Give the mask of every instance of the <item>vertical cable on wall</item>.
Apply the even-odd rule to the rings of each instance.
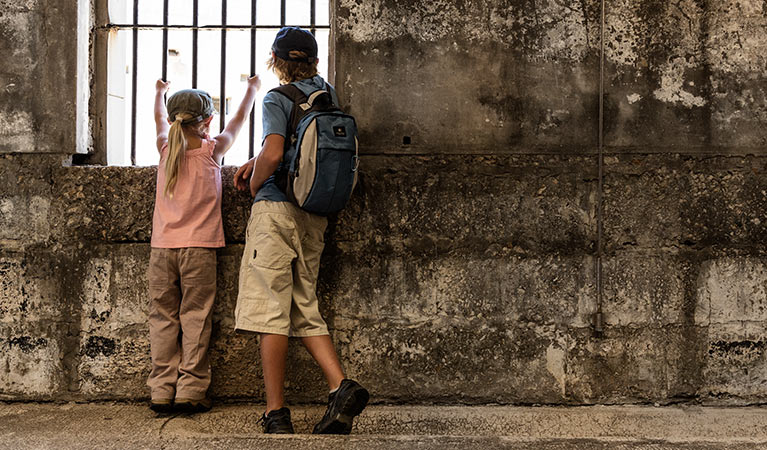
[[[596,277],[597,303],[596,311],[593,316],[592,322],[595,334],[599,337],[603,332],[603,222],[603,182],[604,174],[603,170],[604,154],[604,66],[605,4],[605,0],[601,0],[600,23],[600,66],[599,89],[599,111],[598,126],[599,130],[598,145],[598,171],[597,216],[597,244]]]

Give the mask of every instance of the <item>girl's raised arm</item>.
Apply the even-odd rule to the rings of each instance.
[[[214,138],[216,145],[214,152],[214,156],[217,160],[223,156],[233,144],[241,128],[245,122],[252,108],[257,92],[261,86],[261,80],[257,74],[247,80],[248,86],[244,97],[236,112],[227,124],[223,132]]]
[[[165,103],[164,95],[169,88],[169,82],[158,79],[156,83],[156,92],[154,106],[154,115],[156,127],[156,145],[159,153],[168,140],[168,134],[170,126],[168,122],[168,115]]]

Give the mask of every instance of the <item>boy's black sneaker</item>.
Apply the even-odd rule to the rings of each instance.
[[[349,434],[352,429],[354,417],[360,414],[367,404],[369,397],[369,392],[355,381],[347,379],[344,379],[338,389],[329,395],[328,407],[325,414],[322,419],[314,428],[313,434]]]
[[[271,411],[268,415],[264,414],[261,419],[264,433],[273,434],[293,434],[294,430],[291,422],[290,411],[286,406],[280,409]]]

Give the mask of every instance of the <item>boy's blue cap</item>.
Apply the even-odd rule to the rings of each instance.
[[[284,27],[279,30],[272,45],[272,49],[278,58],[290,61],[313,63],[317,56],[318,48],[317,43],[314,37],[309,31],[296,27]],[[290,58],[290,51],[300,51],[306,53],[307,58]]]
[[[176,115],[182,113],[189,113],[195,117],[182,121],[183,125],[197,123],[211,116],[215,111],[212,99],[208,93],[204,91],[195,89],[185,89],[174,93],[167,101],[167,106],[170,122],[176,121]]]

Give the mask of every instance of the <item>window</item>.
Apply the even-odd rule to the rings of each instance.
[[[106,86],[93,94],[106,99],[104,104],[94,109],[94,114],[103,113],[106,117],[106,129],[100,124],[101,132],[94,131],[94,142],[97,152],[106,145],[106,162],[111,165],[152,165],[158,163],[153,115],[154,86],[157,79],[162,78],[171,82],[169,95],[178,90],[192,88],[205,89],[213,98],[218,113],[211,124],[210,135],[216,135],[221,131],[244,95],[247,77],[257,72],[263,80],[248,127],[244,127],[234,145],[226,155],[226,164],[241,164],[259,150],[261,139],[261,101],[266,92],[279,84],[276,76],[265,68],[272,42],[279,28],[286,25],[310,29],[316,36],[319,49],[319,72],[328,80],[330,27],[328,0],[104,0],[100,4],[108,12],[97,14],[103,20],[95,50],[97,60],[100,53],[107,63],[95,77],[97,85],[100,79]]]

